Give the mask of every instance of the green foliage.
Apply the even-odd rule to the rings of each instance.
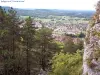
[[[46,28],[44,25],[43,27],[39,29],[35,29],[31,22],[33,22],[31,17],[28,17],[25,19],[23,25],[20,19],[17,15],[17,13],[13,8],[9,8],[11,9],[7,11],[3,10],[0,6],[0,58],[3,60],[1,61],[0,62],[3,67],[2,70],[0,65],[0,72],[1,70],[2,71],[1,75],[29,75],[31,74],[38,75],[40,69],[47,70],[48,72],[51,68],[51,65],[53,62],[52,69],[53,70],[52,75],[78,75],[79,75],[82,62],[82,58],[79,52],[75,53],[77,49],[82,49],[83,47],[83,46],[82,42],[81,42],[77,44],[73,44],[75,43],[71,40],[73,39],[69,39],[63,43],[55,41],[54,40],[52,37],[52,29]],[[66,16],[55,16],[57,19],[54,19],[54,23],[55,22],[59,19],[60,20],[66,21]],[[57,51],[59,54],[54,55]],[[65,53],[63,53],[63,48],[64,50]],[[60,23],[60,22],[61,21],[57,22]],[[62,50],[62,52],[59,51]],[[68,54],[71,53],[73,54]],[[71,36],[73,36],[72,34]],[[53,56],[53,60],[52,58]],[[70,53],[67,53],[68,52]],[[75,74],[74,73],[75,71]]]
[[[82,68],[81,70],[82,66],[82,57],[79,51],[76,52],[78,53],[71,54],[67,53],[67,54],[62,53],[62,52],[58,54],[59,53],[56,53],[52,60],[52,64],[53,62],[52,67],[52,73],[49,74],[52,75],[81,75],[81,72]]]
[[[97,59],[100,58],[100,48],[99,48],[95,50],[93,54],[95,59],[96,57]]]
[[[71,37],[67,38],[67,40],[65,41],[64,48],[64,52],[70,52],[71,53],[76,52],[75,44],[74,43]]]
[[[35,39],[35,29],[32,25],[32,21],[31,17],[27,17],[29,18],[26,18],[26,23],[25,24],[21,29],[21,34],[22,36],[21,37],[22,43],[26,45],[27,43],[27,41],[29,45],[28,45],[30,49],[33,47]]]
[[[82,38],[86,37],[85,36],[85,34],[81,32],[81,33],[77,35],[77,37]]]
[[[89,38],[90,37],[86,37],[85,40],[85,41],[88,45],[90,43]]]
[[[95,20],[91,20],[89,23],[92,28],[95,24]]]
[[[81,40],[77,40],[80,41],[76,44],[75,45],[77,51],[79,49],[80,50],[84,49],[84,45],[83,42],[85,41]]]
[[[100,37],[100,32],[95,31],[94,30],[93,35],[96,35]]]
[[[78,43],[74,43],[73,40],[73,38],[69,37],[68,37],[66,41],[64,43],[64,52],[67,53],[65,52],[74,53],[79,49],[80,50],[84,49],[83,48],[83,40],[78,39]]]
[[[39,55],[40,56],[38,56],[40,60],[39,61],[41,62],[39,62],[42,67],[40,67],[44,70],[47,70],[45,69],[50,68],[50,60],[55,52],[59,51],[60,48],[58,46],[56,42],[55,43],[52,37],[52,30],[48,28],[44,27],[40,28],[42,29],[37,30],[35,38],[36,38],[36,43],[37,41],[36,47],[37,51]]]
[[[22,39],[23,37],[22,45],[23,45],[26,52],[26,63],[27,75],[30,75],[31,70],[30,70],[33,66],[32,64],[31,66],[32,60],[31,61],[32,57],[33,52],[32,54],[32,48],[34,48],[34,44],[35,38],[34,39],[35,34],[35,30],[33,26],[32,28],[32,21],[31,17],[27,17],[29,18],[26,18],[26,22],[22,29]]]
[[[64,43],[57,41],[54,42],[58,45],[58,47],[61,49],[65,48],[64,47]]]
[[[87,64],[91,69],[92,67],[92,59],[87,59]]]
[[[18,43],[19,45],[20,36],[19,31],[20,33],[19,21],[19,19],[16,15],[16,11],[12,9],[14,8],[9,9],[7,12],[0,8],[0,20],[1,18],[0,22],[0,26],[1,24],[0,29],[0,40],[1,44],[0,45],[0,49],[2,50],[2,54],[0,55],[3,59],[4,60],[0,63],[3,63],[4,67],[3,65],[3,69],[2,71],[3,75],[8,75],[6,74],[12,75],[16,75],[14,74],[18,71],[18,67],[19,67],[21,66],[17,64],[19,64],[18,62],[20,61],[18,56],[21,56],[19,55],[18,55],[20,51],[19,47]],[[22,64],[21,62],[20,64]]]

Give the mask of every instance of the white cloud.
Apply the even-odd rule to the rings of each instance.
[[[32,9],[37,8],[54,9],[69,9],[84,10],[93,10],[96,8],[94,6],[98,0],[26,0],[23,2],[9,2],[3,3],[5,2],[0,2],[0,5],[6,6],[10,6],[18,8],[34,8]]]

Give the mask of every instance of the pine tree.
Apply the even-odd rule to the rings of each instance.
[[[4,46],[7,46],[7,56],[6,57],[8,58],[4,59],[6,67],[8,67],[7,71],[8,73],[6,74],[15,75],[17,74],[16,60],[17,60],[16,56],[17,56],[16,52],[20,52],[18,51],[19,49],[19,45],[18,45],[20,38],[20,29],[19,25],[20,21],[18,17],[17,15],[16,17],[16,13],[18,13],[12,8],[10,9],[9,9],[6,16],[5,23],[6,27],[5,25],[4,29],[7,30],[7,34],[5,38],[7,44]]]
[[[34,45],[34,39],[35,29],[32,25],[32,21],[31,17],[28,17],[26,20],[26,22],[22,29],[22,36],[23,42],[22,40],[23,45],[27,48],[25,48],[26,54],[26,63],[27,75],[30,75],[31,66],[30,68],[31,64],[31,59],[30,61],[31,57],[31,54],[32,56],[31,52]]]
[[[6,17],[7,14],[4,9],[3,10],[1,6],[0,9],[0,50],[1,54],[0,57],[2,57],[4,61],[7,57],[6,54],[5,54],[7,50],[7,42],[6,38],[8,31],[6,29],[6,20],[5,22],[7,15]],[[3,63],[5,62],[1,62],[4,64],[3,70],[4,68],[4,73],[7,74],[6,72],[6,68],[7,69],[5,64]],[[2,73],[3,73],[3,72],[2,71]]]
[[[50,59],[51,59],[53,54],[58,51],[55,51],[58,49],[56,43],[54,43],[54,41],[52,37],[52,30],[43,26],[41,29],[37,30],[36,38],[37,36],[36,40],[37,38],[37,42],[38,48],[37,46],[38,49],[37,50],[39,54],[38,58],[39,56],[39,62],[42,69],[42,70],[46,71],[46,70],[50,69],[50,65],[51,67],[50,63]]]

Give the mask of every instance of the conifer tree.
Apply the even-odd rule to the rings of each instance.
[[[30,74],[31,66],[30,68],[31,64],[31,59],[30,61],[31,57],[32,54],[31,53],[34,43],[34,39],[35,29],[32,25],[32,21],[31,17],[28,17],[26,20],[26,22],[22,29],[22,35],[23,41],[22,42],[25,48],[26,54],[26,71],[27,69],[26,75],[30,75]]]
[[[43,26],[41,29],[37,30],[36,38],[37,36],[36,40],[37,39],[38,50],[37,50],[39,54],[38,58],[39,56],[40,65],[42,69],[42,70],[46,71],[46,70],[50,69],[50,65],[51,67],[50,63],[50,59],[51,59],[53,54],[55,53],[57,49],[59,50],[59,48],[57,48],[57,46],[52,37],[52,30]]]

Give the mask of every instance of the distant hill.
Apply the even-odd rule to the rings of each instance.
[[[81,17],[90,18],[93,14],[95,11],[92,11],[88,10],[90,11],[86,10],[82,11],[84,10],[80,11],[82,10],[65,10],[51,9],[24,9],[14,8],[17,12],[18,15],[23,16],[29,16],[38,17],[45,18],[50,15],[59,16],[70,16],[74,17],[72,16],[77,17]],[[10,9],[10,7],[4,7],[4,6],[2,7],[6,10]]]

